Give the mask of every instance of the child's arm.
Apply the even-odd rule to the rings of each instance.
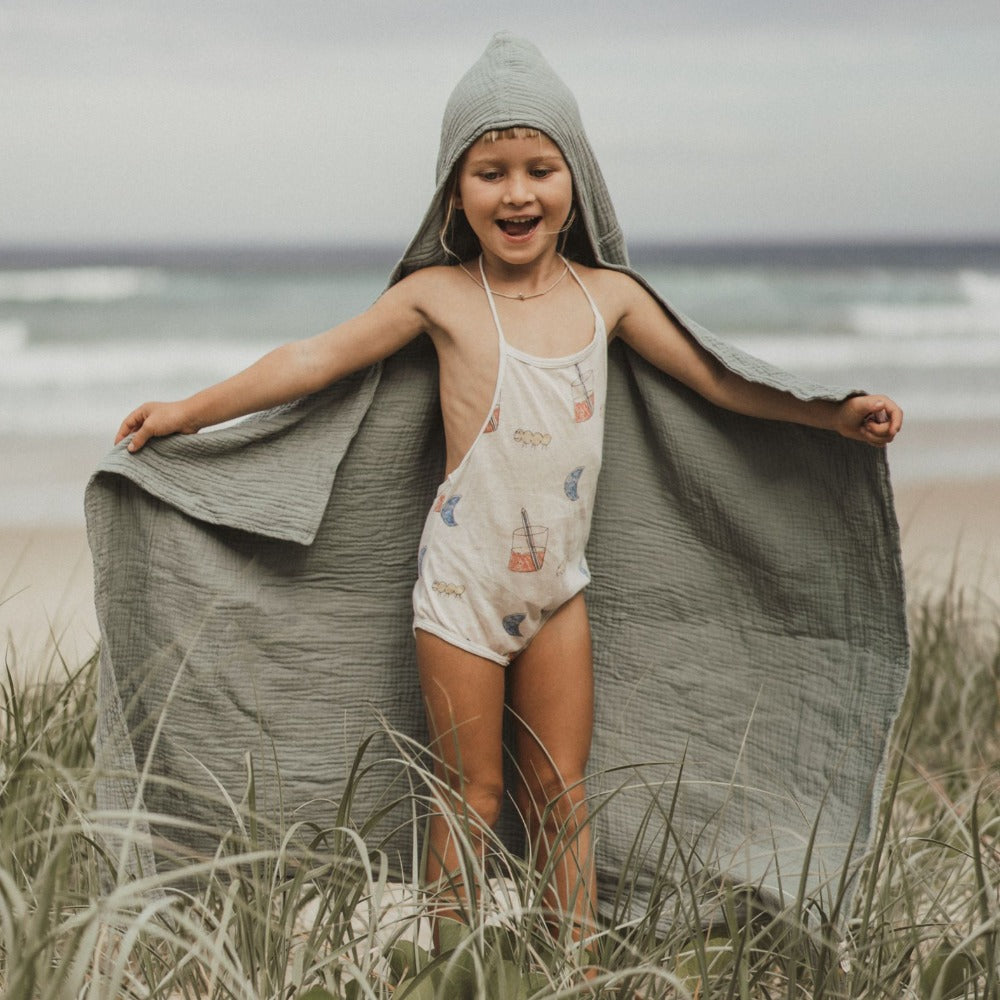
[[[270,352],[245,370],[186,399],[173,402],[147,402],[128,415],[117,432],[115,444],[131,434],[128,451],[137,451],[152,437],[177,433],[192,434],[205,427],[287,402],[316,391],[352,372],[365,367],[395,352],[424,329],[424,318],[416,303],[412,282],[403,281],[386,291],[366,312],[316,336],[286,344]]]
[[[615,332],[641,355],[661,370],[675,377],[716,405],[747,415],[767,419],[789,421],[836,431],[843,436],[882,447],[891,442],[902,426],[903,412],[890,398],[879,395],[854,396],[839,402],[820,400],[801,401],[789,393],[747,380],[727,369],[670,320],[661,307],[641,286],[625,276],[615,276],[612,280],[620,297],[615,310],[620,316]]]

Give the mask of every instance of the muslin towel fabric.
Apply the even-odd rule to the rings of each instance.
[[[907,677],[907,643],[899,539],[885,454],[821,430],[751,419],[717,409],[615,342],[609,353],[604,466],[595,502],[587,558],[593,579],[587,591],[595,648],[596,714],[589,787],[595,798],[595,848],[602,912],[619,916],[622,871],[634,907],[641,908],[662,862],[680,844],[690,868],[752,883],[773,898],[806,890],[822,898],[845,867],[856,866],[872,836],[889,738]],[[213,824],[227,820],[215,783],[239,800],[251,759],[258,807],[274,816],[333,826],[353,757],[363,738],[388,726],[419,741],[426,735],[414,662],[410,601],[420,529],[444,469],[434,350],[422,337],[396,355],[317,394],[219,431],[153,441],[135,456],[120,447],[107,456],[87,487],[86,509],[102,638],[98,730],[101,809],[148,811],[131,858],[136,869],[157,864],[149,835],[211,850]],[[531,43],[499,34],[456,88],[445,112],[435,192],[425,218],[389,281],[424,266],[450,262],[439,241],[448,176],[463,152],[485,129],[520,124],[540,128],[560,146],[572,170],[580,222],[573,256],[584,262],[631,272],[620,228],[572,96]],[[405,870],[413,855],[394,743],[383,734],[367,750],[385,763],[372,768],[354,794],[357,817],[388,808],[378,833],[395,830],[382,845]],[[661,300],[664,309],[733,372],[806,398],[839,399],[849,393],[798,380],[719,341]],[[500,832],[516,848],[520,824],[508,813]],[[644,850],[631,852],[641,826]]]

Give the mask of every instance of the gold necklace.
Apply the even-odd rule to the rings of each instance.
[[[508,299],[522,301],[546,295],[558,285],[569,271],[569,264],[562,256],[558,255],[565,265],[563,270],[551,285],[541,291],[529,294],[521,293],[504,293],[485,284],[468,271],[463,263],[459,265],[463,272],[480,287],[494,295]],[[482,270],[483,278],[486,282],[485,270]]]

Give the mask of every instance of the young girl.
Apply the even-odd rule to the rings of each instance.
[[[454,92],[446,112],[435,202],[388,289],[366,312],[320,335],[280,347],[238,375],[180,402],[143,404],[126,417],[118,433],[135,463],[151,453],[146,443],[317,394],[332,384],[364,387],[378,362],[396,357],[424,333],[434,345],[444,439],[444,479],[428,501],[421,538],[410,536],[418,573],[412,596],[416,664],[438,776],[455,797],[431,816],[425,878],[461,893],[451,807],[483,829],[497,823],[504,797],[502,736],[505,696],[515,722],[516,802],[543,863],[552,864],[551,905],[582,930],[592,925],[597,909],[594,855],[584,782],[594,727],[595,677],[590,624],[583,594],[591,575],[584,552],[593,522],[603,508],[596,489],[602,461],[624,447],[616,437],[623,357],[634,365],[634,379],[649,378],[640,358],[660,372],[657,383],[692,406],[686,387],[713,405],[696,404],[696,424],[711,424],[718,407],[741,416],[734,447],[749,433],[774,433],[770,420],[835,432],[845,439],[881,448],[895,437],[903,420],[898,406],[882,395],[806,396],[802,389],[709,341],[708,347],[627,268],[617,224],[570,95],[530,44],[505,36],[497,36]],[[598,681],[610,703],[615,684],[631,695],[625,646],[613,637],[599,654]],[[840,473],[875,466],[845,462],[853,447],[833,448],[834,436],[791,437],[790,454],[828,448]],[[171,488],[117,460],[112,470],[162,498]],[[246,525],[231,518],[171,495],[165,499],[207,522]],[[673,569],[681,572],[691,538],[676,533]],[[601,491],[637,509],[620,478]],[[880,762],[887,723],[884,718],[865,764]],[[249,453],[268,434],[240,424]],[[612,582],[634,572],[602,557]],[[693,447],[721,453],[718,439],[706,437]],[[806,534],[798,499],[789,517]],[[638,536],[656,533],[639,515]],[[715,517],[703,495],[703,525]],[[778,476],[814,473],[791,465]],[[630,607],[616,611],[623,634]],[[307,592],[311,577],[302,572],[298,584]],[[169,463],[159,463],[161,477],[171,477]],[[898,674],[897,650],[886,655]],[[887,530],[884,512],[873,520]]]

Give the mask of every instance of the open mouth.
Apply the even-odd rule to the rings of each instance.
[[[516,219],[507,219],[497,220],[497,225],[506,235],[514,237],[524,237],[529,235],[536,229],[540,222],[540,217],[536,216]]]

